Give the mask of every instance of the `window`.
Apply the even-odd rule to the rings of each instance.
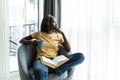
[[[9,48],[10,52],[9,50],[10,62],[10,72],[13,72],[18,70],[17,59],[17,50],[20,45],[19,42],[20,39],[27,35],[31,34],[33,32],[38,31],[39,27],[39,18],[38,13],[39,11],[38,6],[38,2],[40,1],[36,0],[9,0],[9,31],[10,29],[9,33],[10,31],[9,41],[10,47],[9,45],[10,49]]]

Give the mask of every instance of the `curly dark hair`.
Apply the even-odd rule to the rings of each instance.
[[[55,17],[51,15],[48,15],[44,17],[41,24],[41,31],[44,32],[48,33],[49,29],[50,31],[51,25],[51,23],[53,19],[54,21]]]

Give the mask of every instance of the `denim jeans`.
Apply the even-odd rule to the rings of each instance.
[[[83,62],[84,60],[84,55],[81,53],[75,53],[73,54],[67,55],[66,57],[70,59],[70,60],[61,66],[55,69],[54,72],[55,73],[58,75],[60,75],[68,70],[73,67]],[[48,80],[48,77],[49,67],[43,64],[42,64],[40,59],[36,59],[33,66],[33,71],[35,76],[35,80]]]

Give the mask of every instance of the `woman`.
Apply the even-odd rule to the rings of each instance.
[[[63,31],[60,30],[57,26],[56,20],[53,16],[49,15],[47,15],[47,16],[43,18],[41,25],[41,30],[37,32],[32,33],[31,35],[27,36],[20,40],[20,43],[25,44],[29,44],[29,43],[33,44],[37,46],[38,44],[39,39],[40,40],[44,41],[44,46],[43,48],[39,48],[37,47],[37,57],[33,65],[34,74],[35,78],[35,80],[48,80],[48,77],[49,67],[41,63],[40,57],[43,56],[50,58],[54,58],[54,57],[58,56],[58,46],[59,44],[63,45],[64,49],[69,52],[71,49],[70,45]],[[69,60],[69,61],[59,67],[55,69],[54,68],[54,73],[57,73],[55,74],[60,75],[66,71],[70,68],[71,68],[83,62],[84,58],[83,54],[81,53],[75,53],[73,54],[65,56],[70,59]]]

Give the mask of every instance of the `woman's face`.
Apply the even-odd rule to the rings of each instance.
[[[53,19],[51,22],[51,30],[55,30],[57,28],[57,24],[56,19]]]

